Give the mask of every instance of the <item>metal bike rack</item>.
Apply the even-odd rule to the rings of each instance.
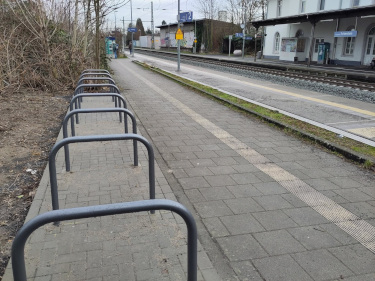
[[[95,108],[91,109],[79,109],[68,112],[68,114],[64,117],[63,124],[63,137],[64,139],[68,137],[68,135],[67,124],[69,119],[76,114],[81,113],[92,113],[115,112],[123,112],[125,116],[126,115],[129,115],[132,120],[133,134],[137,134],[137,131],[136,120],[133,114],[128,110],[124,108]],[[69,146],[67,143],[64,147],[65,157],[66,171],[70,171]],[[137,141],[133,139],[134,159],[134,166],[138,166],[138,160]],[[129,133],[127,131],[127,127],[125,124],[125,133]],[[72,136],[76,136],[73,133],[74,130],[72,130]],[[71,123],[73,127],[71,128],[74,128],[74,122]]]
[[[91,80],[98,81],[108,81],[109,84],[111,84],[115,85],[115,81],[111,78],[105,77],[84,77],[80,79],[79,80],[77,84],[78,87],[79,85],[84,84],[84,81],[93,81]]]
[[[148,151],[149,163],[149,189],[150,199],[155,199],[155,162],[153,149],[150,143],[143,137],[139,135],[135,134],[116,134],[114,135],[103,135],[83,136],[69,137],[61,140],[56,143],[51,150],[49,156],[49,170],[51,190],[52,204],[53,210],[58,210],[59,208],[58,196],[57,185],[57,179],[55,158],[57,153],[60,148],[68,144],[73,143],[97,142],[104,141],[127,140],[134,140],[142,142],[146,147]]]
[[[110,87],[109,92],[115,92],[119,94],[120,94],[120,90],[119,89],[116,85],[108,83],[99,84],[101,83],[97,84],[81,84],[77,86],[75,90],[73,95],[80,94],[78,93],[83,93],[85,87],[86,88],[103,87]]]
[[[84,84],[84,81],[107,81],[107,83],[115,85],[115,81],[111,78],[105,77],[84,77],[80,79],[79,80],[77,84],[77,87],[82,84]]]
[[[83,71],[82,72],[81,74],[89,72],[104,72],[110,74],[108,70],[104,69],[87,69]]]
[[[112,78],[112,76],[110,74],[102,72],[85,72],[87,73],[82,73],[79,78],[79,80],[84,77],[88,76],[91,77],[89,76],[96,77],[105,77]]]
[[[109,87],[109,92],[115,92],[119,94],[121,94],[119,89],[116,85],[108,83],[103,83],[105,84],[82,84],[77,86],[73,94],[73,96],[80,93],[84,93],[84,88],[102,87]],[[114,99],[112,96],[112,101],[114,101]],[[81,99],[80,100],[81,102]]]
[[[37,216],[26,223],[18,232],[13,242],[11,255],[12,257],[12,264],[13,276],[15,281],[26,281],[26,271],[24,255],[24,250],[26,241],[33,231],[48,223],[69,220],[111,215],[156,210],[169,210],[178,214],[183,218],[187,227],[187,281],[197,281],[197,229],[195,221],[192,215],[188,209],[179,203],[170,200],[162,199],[156,199],[154,200],[146,200],[113,204],[66,209],[47,212]]]
[[[73,105],[74,103],[75,109],[79,109],[81,108],[80,104],[80,100],[84,97],[95,97],[110,96],[115,99],[115,106],[116,108],[121,107],[121,100],[123,103],[123,107],[127,109],[127,104],[125,100],[120,94],[112,93],[86,93],[82,94],[78,94],[74,96],[70,102],[70,106],[69,107],[71,112],[73,109]],[[126,133],[128,132],[127,125],[127,117],[125,114],[124,118]],[[76,121],[77,125],[79,123],[78,114],[76,116]],[[120,122],[122,122],[122,116],[120,112],[119,115]],[[72,115],[71,123],[73,124],[74,121],[74,117]],[[74,131],[73,125],[72,124],[72,131]],[[79,104],[77,106],[77,100]],[[117,102],[118,99],[118,104]]]

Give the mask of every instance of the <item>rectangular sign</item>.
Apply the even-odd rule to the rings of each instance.
[[[137,32],[137,28],[128,28],[128,32]]]
[[[180,13],[180,22],[192,22],[193,20],[193,13],[191,10],[190,12],[186,12]]]
[[[245,36],[245,40],[252,40],[252,37],[247,36],[246,38]]]
[[[334,32],[334,37],[356,37],[357,35],[357,31],[355,30],[351,30],[353,31],[340,31]]]
[[[235,33],[235,37],[243,37],[243,33]]]

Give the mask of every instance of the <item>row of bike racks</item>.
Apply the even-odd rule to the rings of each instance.
[[[171,200],[161,199],[155,199],[155,162],[153,149],[148,140],[137,134],[136,120],[134,116],[128,109],[125,101],[110,74],[107,70],[97,69],[89,69],[82,72],[70,103],[69,110],[63,121],[63,139],[57,142],[53,147],[49,155],[49,168],[52,203],[53,210],[39,215],[27,222],[18,232],[13,242],[12,249],[12,265],[14,281],[26,281],[26,270],[24,256],[24,250],[26,241],[33,231],[48,223],[52,223],[57,226],[60,221],[71,220],[94,217],[148,211],[154,214],[156,210],[168,210],[179,214],[184,220],[187,227],[187,281],[197,281],[197,232],[195,220],[189,210],[179,203]],[[145,200],[112,204],[65,209],[59,209],[57,179],[55,158],[57,153],[61,147],[64,147],[66,171],[70,171],[69,144],[76,143],[111,141],[117,141],[119,140],[132,140],[134,152],[134,166],[138,166],[138,154],[137,143],[140,142],[145,146],[148,152],[149,166],[149,190],[150,200]],[[119,112],[120,123],[124,114],[124,134],[95,135],[87,136],[75,136],[74,115],[78,124],[78,114],[97,113],[103,112]],[[105,96],[111,97],[115,104],[115,108],[99,108],[81,109],[81,103],[84,97],[102,97]],[[100,88],[108,88],[110,91],[103,92],[87,93],[84,89],[97,89]],[[127,116],[132,120],[132,133],[128,133]],[[103,84],[87,84],[88,81],[107,81]],[[71,137],[68,136],[68,124],[69,120],[71,124]]]

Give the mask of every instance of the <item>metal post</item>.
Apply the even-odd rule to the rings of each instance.
[[[152,36],[151,41],[151,49],[155,49],[154,40],[154,26],[153,11],[153,3],[151,0],[151,30],[152,34],[151,38]]]
[[[134,33],[133,31],[131,34],[132,47],[130,51],[131,51],[131,56],[134,57],[134,41],[133,37]],[[132,13],[132,0],[130,0],[131,12],[131,25],[133,29]]]
[[[232,35],[230,35],[229,38],[229,51],[228,56],[230,56],[231,50],[231,43]]]
[[[197,43],[196,32],[196,21],[195,19],[194,33],[194,47],[195,45],[194,50],[194,54],[196,54],[196,47]]]
[[[254,62],[256,62],[257,50],[257,40],[258,28],[256,28],[255,38],[254,42],[255,40],[255,48],[254,49],[255,53],[254,58]]]
[[[246,9],[244,5],[244,2],[242,1],[243,16],[243,20],[242,37],[242,58],[246,57],[245,56],[245,36],[246,20]]]
[[[122,39],[123,43],[122,41],[123,45],[123,53],[125,56],[125,23],[124,16],[122,22],[123,20],[123,31],[122,38],[123,40]]]
[[[177,40],[178,48],[178,56],[177,71],[180,71],[180,40]],[[178,27],[176,28],[180,29],[180,0],[178,0]]]

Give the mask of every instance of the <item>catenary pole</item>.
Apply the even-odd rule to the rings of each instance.
[[[134,57],[134,40],[133,38],[134,32],[130,33],[133,35],[131,35],[132,45],[131,52],[131,56]],[[131,25],[133,29],[133,27],[132,8],[132,0],[130,0],[131,12]]]
[[[180,71],[180,40],[177,40],[178,48],[178,58],[177,67],[177,71]],[[180,28],[180,0],[178,0],[178,31]]]

